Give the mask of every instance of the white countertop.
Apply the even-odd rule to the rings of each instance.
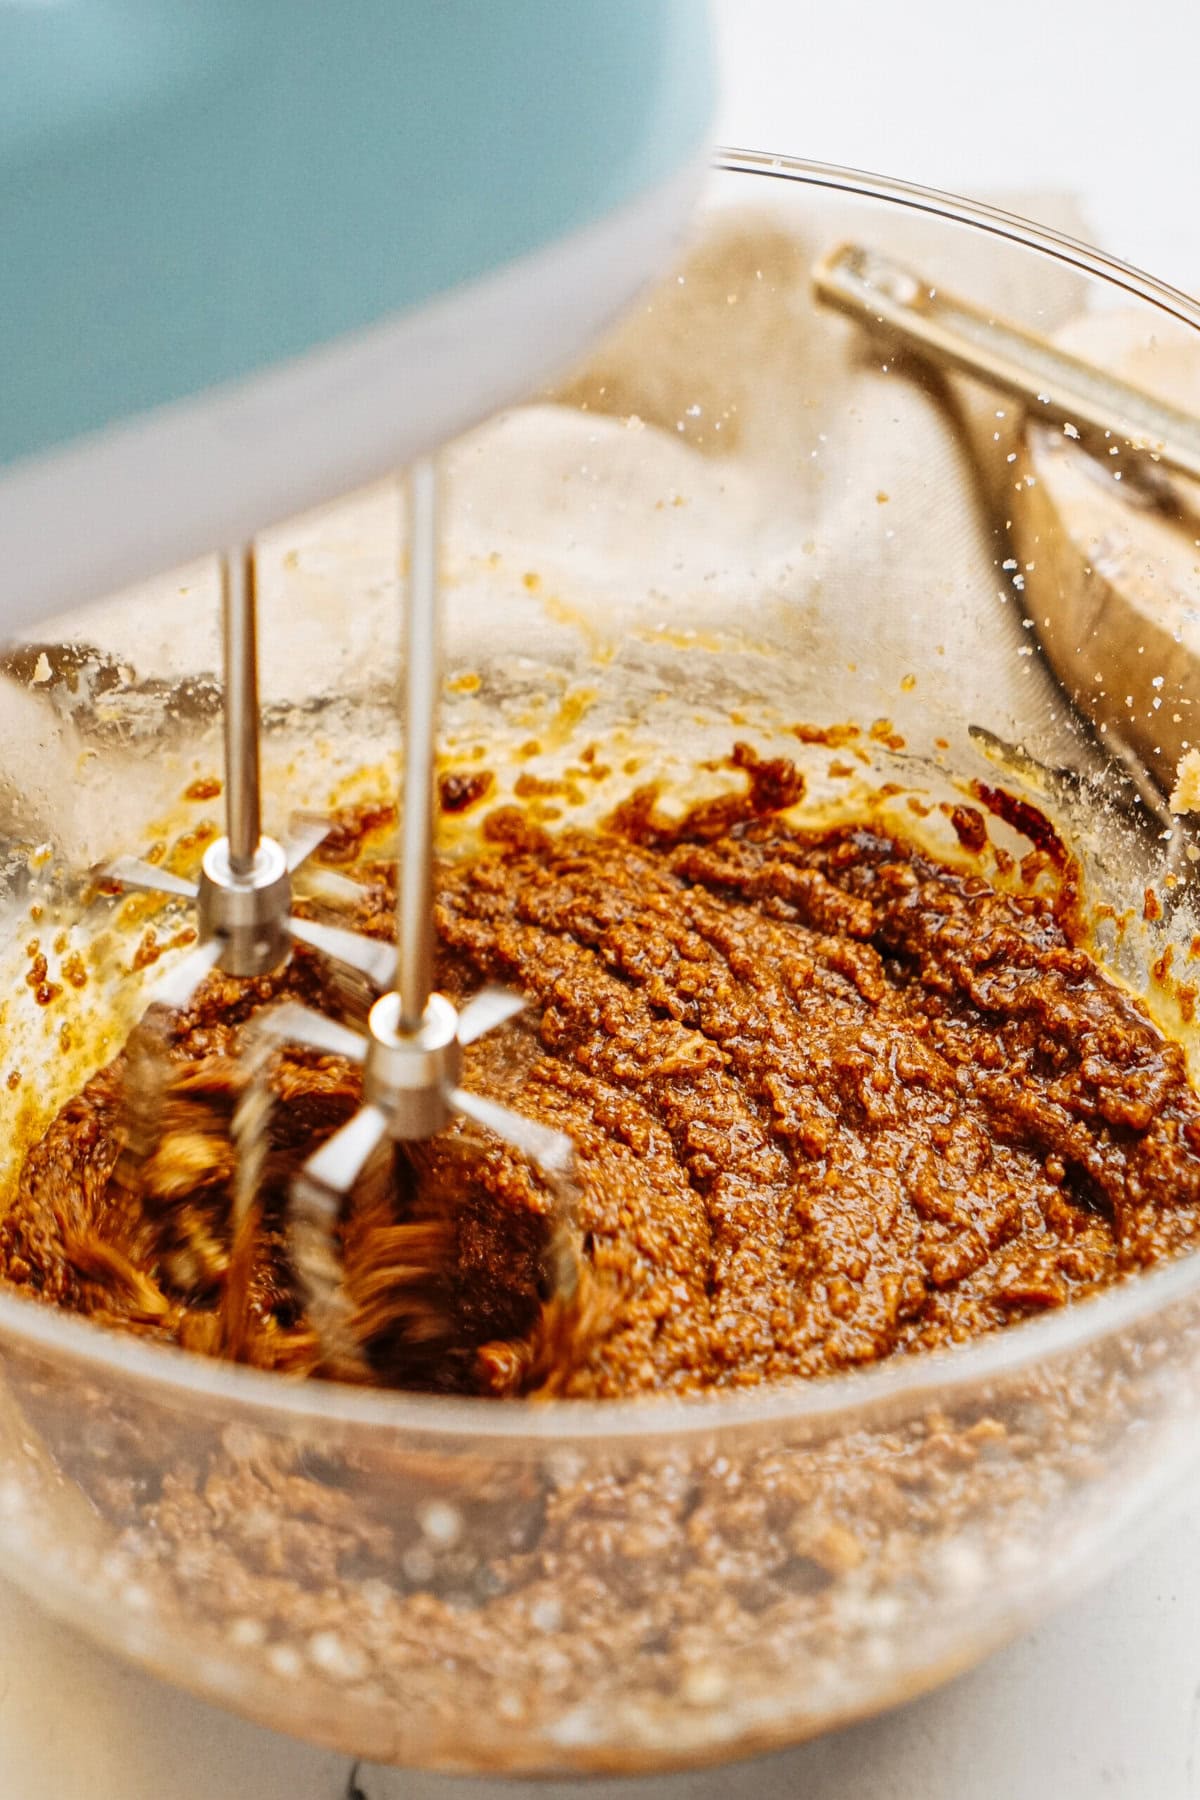
[[[1138,12],[1115,0],[1012,0],[986,10],[968,0],[924,0],[915,8],[874,0],[822,10],[798,0],[715,0],[725,64],[723,141],[849,163],[972,194],[1055,190],[1076,195],[1101,245],[1185,287],[1200,287],[1200,146],[1195,127],[1200,16],[1194,0],[1165,0]],[[731,1795],[832,1800],[1192,1800],[1200,1795],[1200,1499],[1096,1592],[953,1686],[888,1717],[767,1761],[656,1782],[589,1784],[588,1800],[711,1800]],[[346,1800],[349,1763],[233,1720],[121,1666],[41,1617],[30,1604],[0,1583],[0,1800]],[[359,1781],[369,1800],[485,1800],[488,1794],[544,1800],[582,1788],[472,1783],[364,1769]]]

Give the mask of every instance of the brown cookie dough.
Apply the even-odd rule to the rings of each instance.
[[[650,789],[634,797],[604,832],[546,835],[511,809],[491,815],[484,852],[439,872],[439,982],[453,998],[500,980],[530,997],[528,1019],[489,1037],[468,1053],[468,1084],[569,1132],[577,1147],[584,1290],[574,1314],[546,1304],[553,1196],[509,1150],[461,1127],[391,1159],[353,1198],[342,1226],[346,1284],[365,1358],[358,1379],[446,1392],[552,1391],[587,1397],[734,1387],[832,1372],[976,1336],[1092,1291],[1192,1243],[1200,1232],[1200,1109],[1181,1052],[1088,954],[1075,924],[1069,869],[1054,895],[1005,892],[866,826],[814,834],[786,818],[803,787],[792,766],[736,753],[750,790],[668,822]],[[341,1059],[287,1050],[275,1060],[269,1152],[243,1328],[234,1343],[220,1313],[231,1264],[229,1117],[238,1093],[237,1048],[247,1019],[283,993],[345,1014],[347,998],[302,947],[281,975],[249,984],[214,976],[186,1013],[159,1024],[170,1061],[156,1152],[131,1184],[118,1161],[138,1045],[93,1079],[30,1152],[0,1231],[3,1278],[61,1306],[200,1349],[298,1373],[328,1373],[288,1265],[287,1182],[300,1161],[359,1104],[360,1073]],[[366,861],[362,928],[387,936],[393,911],[390,871]],[[418,1244],[426,1279],[412,1279]]]

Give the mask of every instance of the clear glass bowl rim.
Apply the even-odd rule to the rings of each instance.
[[[118,1388],[139,1388],[166,1404],[224,1404],[244,1422],[254,1415],[265,1431],[346,1428],[496,1444],[498,1453],[565,1443],[598,1448],[610,1442],[651,1438],[668,1442],[714,1432],[819,1421],[828,1429],[861,1427],[864,1413],[886,1406],[948,1405],[992,1382],[1059,1359],[1116,1335],[1193,1296],[1200,1288],[1200,1251],[1060,1311],[962,1346],[885,1361],[861,1372],[754,1388],[748,1392],[610,1400],[503,1401],[401,1393],[270,1374],[118,1334],[20,1295],[0,1290],[0,1351],[17,1346]],[[1179,290],[1078,240],[982,203],[892,178],[794,157],[730,148],[713,153],[713,171],[767,177],[860,197],[934,216],[1047,256],[1149,303],[1200,333],[1200,305]]]

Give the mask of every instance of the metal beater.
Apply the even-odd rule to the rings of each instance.
[[[299,1004],[285,1003],[268,1014],[261,1027],[268,1040],[292,1042],[354,1061],[363,1068],[363,1106],[308,1160],[292,1183],[290,1233],[293,1263],[311,1321],[327,1356],[344,1363],[358,1360],[336,1234],[343,1202],[385,1139],[410,1143],[434,1136],[460,1114],[498,1136],[540,1168],[561,1195],[575,1153],[568,1137],[460,1086],[463,1048],[524,1010],[523,998],[500,987],[485,987],[459,1011],[433,988],[433,859],[437,698],[439,687],[439,521],[437,472],[433,461],[424,458],[411,469],[407,485],[409,572],[406,586],[402,801],[397,878],[397,951],[392,960],[393,985],[372,1006],[364,1035]],[[575,1275],[574,1257],[560,1245],[552,1260],[557,1288],[571,1288]]]
[[[377,987],[387,986],[395,973],[394,949],[353,932],[299,918],[292,913],[292,877],[328,834],[327,821],[310,821],[283,844],[262,833],[255,567],[253,547],[242,547],[222,559],[222,635],[224,674],[224,738],[226,834],[209,845],[196,883],[134,857],[119,858],[105,866],[102,874],[126,886],[191,900],[196,905],[199,946],[152,989],[151,1000],[175,1008],[187,1006],[205,976],[217,965],[233,976],[247,978],[268,973],[285,962],[294,939],[356,969]]]
[[[304,1166],[305,1179],[334,1195],[346,1195],[383,1138],[415,1142],[435,1135],[460,1114],[496,1134],[553,1177],[569,1169],[574,1151],[569,1138],[460,1086],[462,1049],[524,1010],[525,1000],[504,988],[486,987],[458,1011],[445,996],[433,991],[433,890],[434,780],[439,659],[439,519],[437,471],[432,460],[423,458],[412,467],[407,484],[409,565],[405,612],[406,673],[403,730],[404,755],[397,893],[397,952],[389,955],[394,983],[371,1008],[365,1036],[300,1005],[286,1003],[269,1014],[263,1028],[272,1036],[345,1057],[364,1067],[364,1105]]]
[[[230,1222],[234,1241],[253,1228],[257,1186],[264,1165],[270,1105],[265,1069],[271,1049],[286,1041],[345,1058],[363,1067],[364,1105],[304,1165],[292,1186],[290,1232],[293,1266],[325,1352],[344,1363],[356,1359],[341,1282],[337,1229],[342,1203],[385,1138],[398,1142],[427,1140],[461,1115],[500,1137],[560,1185],[573,1164],[569,1138],[461,1086],[462,1050],[525,1009],[519,994],[487,986],[459,1011],[433,988],[433,859],[439,620],[438,474],[430,459],[415,464],[407,483],[410,566],[405,591],[404,755],[397,891],[397,947],[346,930],[301,919],[291,912],[291,875],[323,841],[328,824],[316,819],[283,844],[262,833],[254,553],[245,550],[225,558],[222,594],[226,835],[209,846],[197,884],[134,858],[117,859],[104,872],[123,884],[195,901],[201,942],[150,993],[152,1003],[183,1009],[214,967],[246,979],[278,969],[297,939],[357,971],[383,992],[370,1009],[365,1035],[297,1003],[282,1003],[260,1018],[246,1050],[244,1093],[230,1123],[236,1163]],[[137,1062],[134,1080],[148,1091],[131,1095],[130,1149],[148,1155],[156,1135],[152,1120],[165,1076],[165,1049],[157,1040]],[[570,1258],[559,1257],[559,1287],[571,1279]]]

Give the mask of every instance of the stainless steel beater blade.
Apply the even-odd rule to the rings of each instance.
[[[216,965],[222,948],[215,938],[193,950],[151,988],[148,998],[151,1004],[159,1004],[177,1011],[187,1007],[202,982]]]
[[[124,886],[147,891],[196,899],[199,891],[198,884],[137,858],[123,857],[108,863],[101,872],[105,878],[118,881]]]
[[[321,845],[329,831],[329,823],[327,819],[307,817],[294,823],[283,843],[286,864],[289,874],[295,873]]]
[[[343,1057],[360,1063],[365,1060],[368,1042],[366,1037],[314,1010],[293,1002],[286,1002],[261,1017],[255,1028],[263,1035],[277,1042],[290,1041],[304,1047]]]
[[[292,914],[285,922],[290,935],[331,958],[351,966],[380,988],[388,987],[394,982],[397,966],[396,947],[379,940],[341,928],[301,919]]]
[[[351,879],[338,871],[323,865],[308,865],[303,868],[305,892],[311,897],[339,907],[352,907],[360,905],[369,898],[370,890],[364,883]],[[297,874],[301,872],[301,865],[291,865]]]
[[[387,1114],[379,1106],[369,1105],[362,1108],[325,1143],[304,1165],[304,1175],[330,1192],[343,1195],[352,1188],[370,1157],[388,1134]]]
[[[457,1036],[460,1045],[467,1046],[525,1010],[526,1002],[521,996],[508,989],[497,986],[487,986],[471,997],[459,1013]]]
[[[292,1184],[288,1233],[292,1262],[308,1315],[327,1362],[345,1369],[358,1369],[362,1359],[350,1324],[350,1308],[342,1287],[342,1268],[337,1230],[340,1200],[330,1189],[299,1176]]]
[[[574,1145],[567,1135],[527,1118],[513,1110],[460,1087],[455,1087],[445,1097],[452,1108],[507,1142],[548,1175],[562,1175],[568,1172],[574,1162]]]

